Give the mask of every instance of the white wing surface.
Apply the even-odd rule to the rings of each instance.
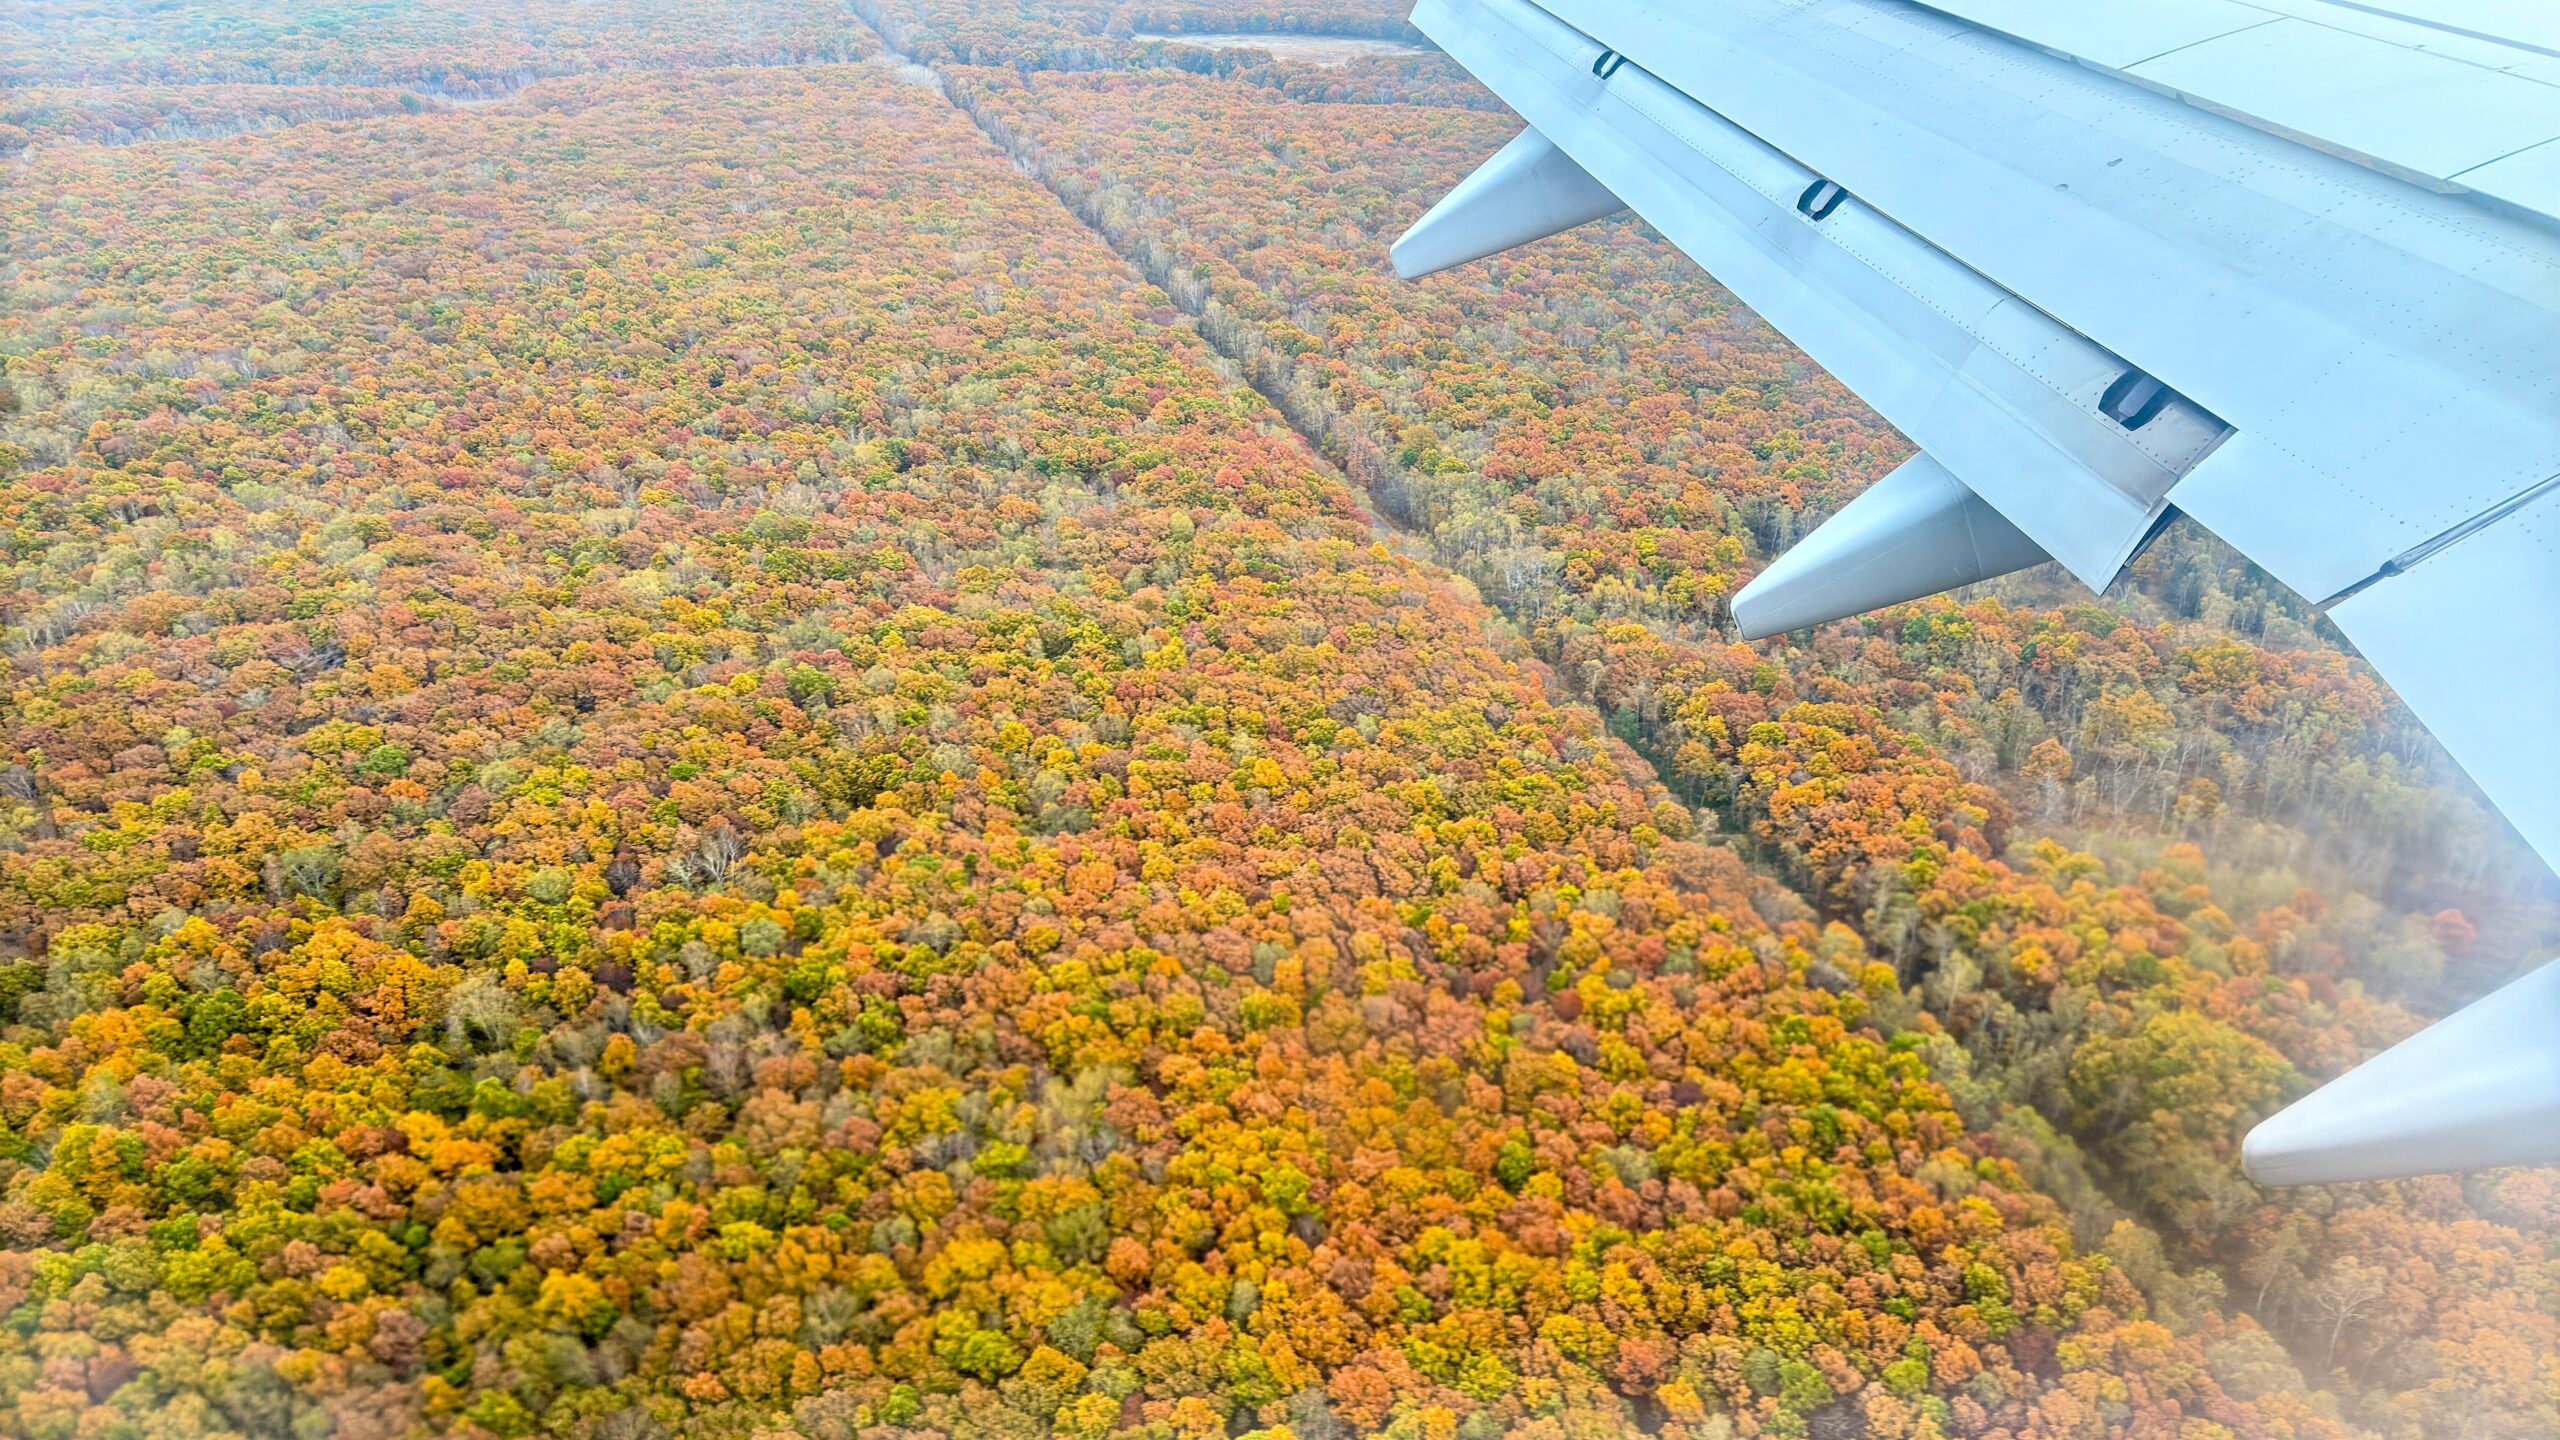
[[[2332,615],[2544,858],[2560,869],[2560,11],[2539,0],[2175,0],[2106,7],[2017,0],[1730,0],[1682,6],[1624,0],[1421,0],[1413,21],[1525,117],[1532,132],[1399,242],[1399,255],[1474,256],[1533,239],[1624,201],[1856,391],[1927,452],[1885,498],[1845,511],[1736,599],[1745,634],[1774,633],[2050,558],[2102,591],[2173,512],[2189,514]],[[2251,1148],[2252,1170],[2299,1180],[2381,1173],[2372,1147],[2341,1149],[2328,1091],[2298,1106],[2291,1129]],[[2445,1141],[2408,1164],[2560,1160],[2560,1078],[2527,1103],[2545,1136],[2524,1156]],[[2543,985],[2541,1035],[2560,1058],[2560,992]],[[2520,1068],[2473,1055],[2511,1101]]]

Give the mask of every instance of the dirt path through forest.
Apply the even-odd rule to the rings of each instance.
[[[1359,419],[1326,405],[1317,389],[1286,384],[1291,358],[1261,345],[1243,323],[1219,323],[1220,308],[1209,287],[1180,255],[1153,243],[1125,243],[1115,238],[1098,213],[1104,186],[1081,198],[1058,181],[1059,171],[1034,138],[1014,133],[991,111],[972,103],[968,88],[895,48],[885,29],[869,20],[867,0],[851,0],[852,8],[880,41],[885,59],[935,75],[940,92],[1025,174],[1042,185],[1110,251],[1169,298],[1193,323],[1202,340],[1279,413],[1306,444],[1360,496],[1399,542],[1457,581],[1466,574],[1401,504],[1388,446]],[[2119,1221],[2149,1230],[2126,1199],[2118,1179],[2090,1161],[2060,1132],[2036,1156],[2018,1156],[2032,1183],[2048,1193],[2082,1195],[2091,1212],[2084,1229],[2106,1231]],[[1814,914],[1818,908],[1778,862],[1747,836],[1718,832],[1716,816],[1684,801],[1660,779],[1667,760],[1639,737],[1618,736],[1606,723],[1632,776],[1687,811],[1701,832],[1735,848],[1750,867]],[[1607,718],[1554,668],[1551,657],[1538,653],[1521,618],[1482,587],[1476,588],[1486,607],[1513,629],[1521,663],[1534,669],[1555,704]],[[1969,1055],[1996,1091],[2000,1057],[1966,1047]],[[2236,1313],[2253,1313],[2234,1296],[2225,1302]],[[2099,1235],[2084,1232],[2081,1242],[2095,1246]],[[1914,1003],[1921,1003],[1916,987],[1907,992]]]
[[[1041,185],[1110,252],[1164,294],[1189,319],[1204,345],[1235,371],[1238,380],[1266,400],[1308,447],[1314,458],[1369,507],[1384,532],[1456,583],[1465,585],[1514,633],[1509,637],[1519,663],[1534,672],[1555,704],[1602,716],[1537,652],[1516,615],[1489,596],[1446,556],[1431,535],[1400,505],[1383,469],[1387,447],[1360,422],[1314,400],[1302,400],[1265,370],[1286,358],[1244,343],[1237,331],[1214,324],[1216,303],[1207,286],[1177,255],[1118,244],[1096,214],[1057,184],[1035,142],[1012,133],[938,70],[900,50],[859,0],[850,7],[881,45],[881,61],[935,77],[936,89],[1020,170]],[[1716,834],[1714,816],[1699,816],[1661,780],[1661,756],[1599,724],[1594,727],[1616,739],[1624,767],[1648,790],[1679,805],[1705,833]],[[1746,859],[1783,886],[1787,882],[1742,846]]]

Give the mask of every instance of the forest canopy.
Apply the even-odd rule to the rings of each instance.
[[[2237,1176],[2237,1139],[2260,1117],[2550,948],[2560,896],[2384,689],[2300,604],[2203,535],[2172,535],[2102,605],[2038,575],[1752,648],[1729,637],[1731,592],[1908,446],[1640,224],[1616,221],[1414,287],[1383,273],[1384,243],[1512,127],[1444,58],[1184,46],[1203,31],[1415,39],[1383,4],[456,0],[336,5],[30,0],[0,17],[0,639],[0,1435],[86,1436],[1533,1437],[2533,1437],[2560,1429],[2560,1186],[2526,1171],[2278,1195]]]

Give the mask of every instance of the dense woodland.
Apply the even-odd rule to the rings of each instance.
[[[1415,286],[1385,274],[1384,243],[1512,127],[1437,55],[1319,64],[1145,36],[1275,30],[1413,39],[1378,0],[996,5],[970,0],[405,0],[339,5],[29,0],[0,16],[0,1077],[0,1435],[117,1436],[1565,1436],[2500,1440],[2560,1433],[2560,1182],[2536,1171],[2275,1194],[2238,1178],[2237,1138],[2265,1113],[2560,944],[2560,894],[2384,687],[2291,597],[2201,534],[2173,533],[2104,604],[2037,574],[1759,647],[1732,642],[1723,603],[1767,559],[1908,453],[1904,441],[1639,224],[1617,220]]]

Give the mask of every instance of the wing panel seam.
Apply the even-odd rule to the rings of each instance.
[[[2316,604],[2315,609],[2326,610],[2383,581],[2405,574],[2428,560],[2480,532],[2517,515],[2560,492],[2560,475],[2554,475],[2396,555],[2370,575]]]
[[[2530,143],[2467,168],[2446,178],[2450,181],[2460,181],[2464,177],[2522,155],[2560,143],[2560,135]]]
[[[2267,19],[2217,34],[2199,38],[2126,63],[2123,67],[2111,66],[2090,58],[2042,44],[2030,38],[1984,25],[1977,28],[2034,46],[2079,64],[2111,74],[2120,74],[2134,66],[2151,63],[2199,46],[2211,43],[2277,23],[2286,17],[2270,13]]]
[[[2327,5],[2446,34],[2516,49],[2553,58],[2560,58],[2560,51],[2517,37],[2478,31],[2353,0],[2322,0]]]

